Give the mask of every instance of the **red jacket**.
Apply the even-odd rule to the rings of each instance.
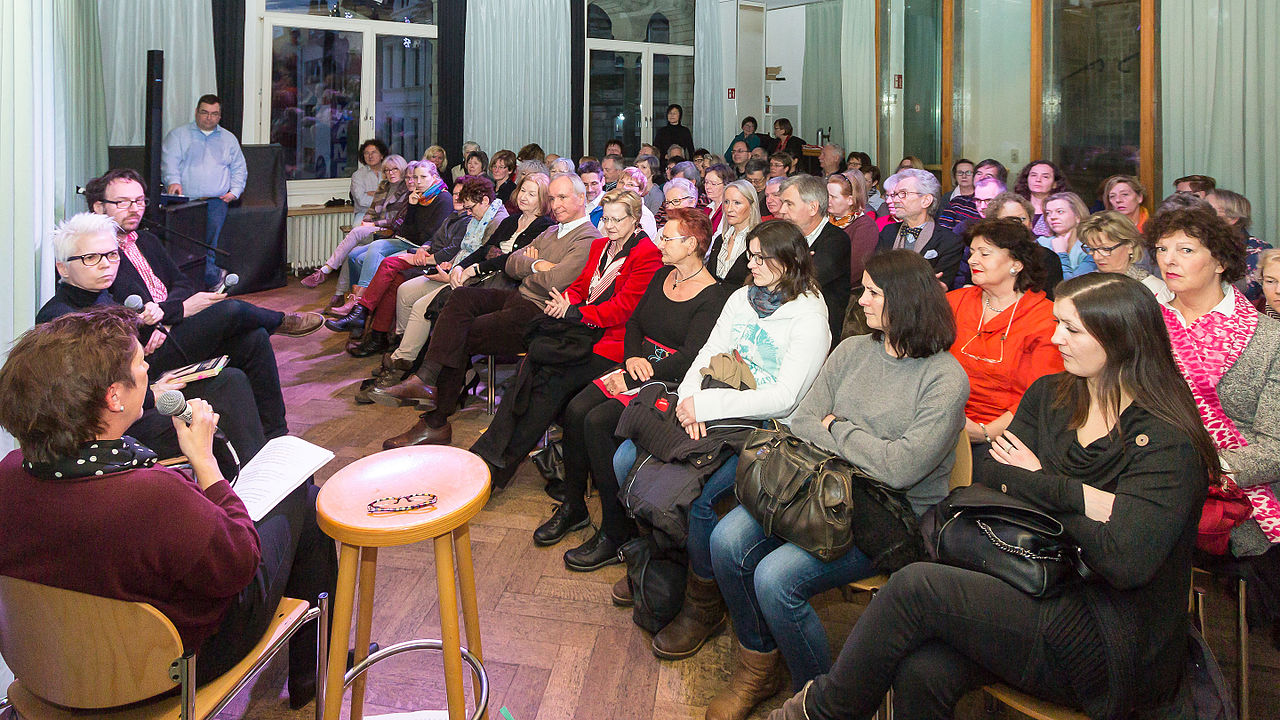
[[[587,263],[582,272],[565,291],[565,295],[578,306],[584,323],[605,329],[604,335],[592,348],[596,354],[619,363],[624,357],[625,326],[657,270],[662,266],[661,253],[648,237],[642,237],[626,258],[613,285],[612,295],[594,305],[585,304],[592,275],[608,243],[608,237],[593,240]]]

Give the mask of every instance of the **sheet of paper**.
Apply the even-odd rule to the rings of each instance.
[[[283,436],[271,440],[242,468],[233,488],[244,504],[254,522],[259,521],[285,497],[334,457],[334,452],[293,436]]]

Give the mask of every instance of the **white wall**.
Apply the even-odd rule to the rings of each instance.
[[[774,118],[786,116],[796,128],[803,126],[799,108],[801,101],[801,78],[803,67],[805,36],[805,9],[802,5],[767,11],[766,19],[765,66],[781,66],[781,81],[766,81],[767,105],[765,117],[761,119],[760,132],[771,133]]]

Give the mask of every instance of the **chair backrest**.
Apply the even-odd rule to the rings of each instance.
[[[132,703],[158,695],[178,686],[169,676],[169,665],[183,654],[182,642],[171,621],[149,604],[104,598],[0,575],[0,653],[25,688],[46,701],[69,708],[97,709]]]
[[[970,485],[972,481],[973,461],[973,449],[967,434],[961,429],[955,450],[955,460],[950,475],[950,489]]]

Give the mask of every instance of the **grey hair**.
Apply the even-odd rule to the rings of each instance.
[[[119,228],[115,220],[106,215],[87,212],[83,212],[74,215],[60,223],[52,234],[52,242],[56,262],[66,262],[76,251],[81,240],[99,235],[107,235],[115,239]]]
[[[761,216],[759,206],[759,197],[754,187],[747,180],[737,180],[728,184],[725,188],[726,193],[730,188],[738,191],[744,198],[749,206],[749,217],[747,221],[746,229],[750,229],[761,223]]]
[[[795,186],[802,202],[809,203],[818,203],[818,216],[826,216],[828,209],[828,194],[825,180],[806,174],[798,174],[785,179],[780,188],[780,192],[784,192],[788,189]]]
[[[942,203],[942,191],[940,182],[931,172],[915,168],[906,168],[899,171],[890,177],[889,181],[893,183],[893,188],[905,178],[914,178],[917,182],[919,192],[930,195],[933,199],[928,211],[930,216],[935,216],[940,212]]]
[[[692,161],[683,161],[678,163],[672,168],[671,175],[684,177],[696,185],[701,182],[701,175],[696,166]]]
[[[563,156],[558,158],[550,164],[549,169],[554,173],[576,174],[577,168],[574,162],[569,158]]]
[[[842,161],[845,159],[845,152],[843,146],[833,143],[829,143],[825,145],[824,144],[823,149],[831,148],[835,150],[837,154]]]
[[[549,174],[549,170],[545,163],[530,159],[518,163],[516,174],[521,176],[529,174],[538,173]]]
[[[1002,182],[996,177],[985,176],[975,182],[975,188],[981,186],[983,187],[994,184],[999,188],[999,192],[1005,192],[1007,189],[1006,183]]]
[[[573,173],[555,173],[551,178],[551,182],[561,178],[566,178],[572,183],[575,193],[579,196],[585,199],[586,193],[585,185],[579,176]]]
[[[765,184],[766,188],[771,185],[783,183],[786,178],[774,176],[767,179]]]
[[[465,141],[462,146],[464,158],[466,154],[472,151],[478,151],[482,149],[479,143],[472,141]]]
[[[675,177],[667,182],[663,187],[663,193],[664,195],[671,190],[677,188],[685,190],[696,200],[698,195],[698,191],[696,185],[689,179],[682,177]]]

